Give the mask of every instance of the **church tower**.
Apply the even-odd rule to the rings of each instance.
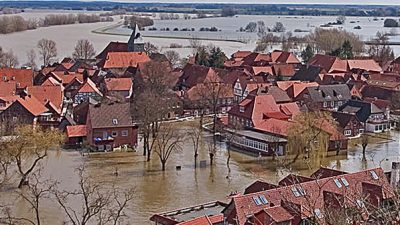
[[[141,36],[139,28],[137,24],[135,24],[135,26],[128,42],[128,52],[144,52],[144,42]]]

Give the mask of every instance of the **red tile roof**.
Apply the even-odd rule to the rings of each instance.
[[[362,199],[365,188],[365,184],[374,185],[376,188],[377,194],[382,196],[383,200],[394,197],[394,192],[386,178],[384,172],[381,168],[367,170],[349,174],[345,174],[334,177],[330,177],[306,182],[300,184],[292,185],[245,195],[236,196],[232,198],[230,205],[224,210],[224,214],[227,214],[232,217],[238,219],[238,225],[244,225],[248,217],[262,210],[277,206],[281,206],[285,207],[283,203],[295,204],[300,206],[301,218],[314,217],[314,209],[320,209],[321,213],[324,214],[325,198],[324,193],[332,193],[346,197],[344,198],[346,206],[351,207],[355,207],[355,200]],[[264,195],[268,202],[267,204],[259,204],[258,206],[252,197]],[[304,189],[305,196],[295,196],[292,190],[295,187]],[[339,179],[344,177],[348,183],[348,187],[343,184],[339,187],[335,184],[334,179]],[[378,176],[378,179],[374,179],[371,175],[372,171]]]
[[[106,89],[109,91],[129,91],[132,87],[132,79],[130,78],[107,78],[105,79]]]
[[[64,73],[66,72],[60,71],[50,72],[50,76],[54,78],[59,82],[61,82],[64,86],[70,83],[76,79],[81,82],[83,82],[83,74],[72,72]]]
[[[271,54],[272,61],[275,63],[280,63],[295,64],[299,64],[301,63],[299,59],[294,55],[295,54],[291,52],[277,51],[278,50],[274,51]]]
[[[274,97],[272,95],[264,94],[257,95],[251,94],[249,94],[244,101],[245,103],[246,101],[246,106],[244,106],[244,110],[242,113],[240,110],[240,106],[234,106],[229,112],[229,114],[231,114],[235,115],[239,117],[250,119],[254,124],[258,121],[262,121],[264,118],[264,114],[267,113],[280,113],[279,107],[278,106],[275,101]]]
[[[253,74],[255,75],[259,75],[261,73],[270,74],[274,74],[273,69],[271,66],[264,66],[260,67],[252,67]]]
[[[358,69],[363,70],[370,72],[382,72],[382,69],[376,61],[372,59],[367,59],[365,60],[362,59],[358,60],[347,60],[348,64],[350,70],[354,69]]]
[[[263,210],[274,222],[278,223],[282,222],[289,221],[295,217],[289,213],[286,209],[281,206],[274,206]]]
[[[96,59],[102,59],[106,58],[107,54],[110,52],[127,52],[128,50],[128,45],[127,43],[119,42],[110,42],[100,54],[96,56]]]
[[[67,129],[67,136],[68,138],[79,137],[85,137],[87,134],[87,126],[85,125],[75,125],[73,126],[67,126],[66,131]]]
[[[146,53],[142,52],[109,52],[104,60],[103,60],[97,65],[101,68],[107,69],[124,68],[133,67],[137,67],[139,63],[142,63],[150,61],[150,59]]]
[[[44,105],[44,104],[34,97],[32,96],[30,97],[28,96],[24,98],[17,98],[15,102],[13,103],[14,105],[17,101],[19,103],[28,111],[34,116],[38,116],[43,113],[47,112],[48,110]]]
[[[50,102],[59,109],[63,108],[62,107],[64,93],[63,95],[63,87],[59,86],[31,86],[27,88],[28,95],[29,94],[33,96],[44,104],[48,102]]]
[[[338,72],[346,72],[348,71],[347,62],[346,60],[342,60],[337,57],[333,56],[318,54],[317,54],[309,61],[308,65],[312,65],[317,66],[322,68],[329,73]]]
[[[84,84],[78,89],[77,93],[90,93],[94,92],[101,96],[102,96],[102,94],[96,86],[93,81],[92,82],[90,78],[88,78]]]
[[[0,97],[12,96],[15,95],[17,86],[15,81],[10,81],[8,82],[0,82]]]
[[[15,81],[20,88],[24,88],[27,86],[32,86],[33,84],[33,77],[34,75],[32,70],[30,69],[26,69],[6,68],[0,68],[0,82]]]
[[[220,215],[208,216],[204,216],[200,217],[187,221],[176,224],[178,225],[212,225],[222,223],[224,220],[223,214],[218,214]]]
[[[279,119],[271,118],[269,119],[262,120],[255,123],[254,124],[254,129],[272,134],[275,134],[280,136],[287,137],[290,127],[295,123],[288,121]]]

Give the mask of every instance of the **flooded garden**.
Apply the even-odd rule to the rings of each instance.
[[[353,144],[349,147],[348,155],[321,158],[321,165],[315,165],[310,169],[304,169],[304,165],[294,165],[291,169],[278,167],[276,162],[268,158],[262,158],[232,151],[228,170],[227,159],[228,153],[225,142],[218,142],[214,165],[208,165],[209,161],[207,143],[212,141],[211,134],[204,132],[200,146],[198,160],[207,160],[207,166],[202,168],[194,168],[194,153],[193,148],[189,140],[184,142],[182,151],[174,153],[167,162],[166,171],[162,172],[158,157],[153,153],[151,161],[147,163],[140,146],[136,152],[84,153],[72,150],[51,151],[49,155],[42,163],[43,171],[42,176],[59,182],[59,188],[65,190],[73,190],[77,188],[79,177],[76,169],[84,164],[89,175],[101,185],[135,189],[135,196],[127,211],[131,224],[150,224],[149,218],[152,214],[216,200],[228,201],[228,195],[235,192],[243,192],[244,188],[259,178],[274,184],[289,173],[297,173],[305,175],[309,175],[320,166],[328,167],[351,172],[370,168],[381,167],[386,170],[390,169],[391,162],[399,160],[400,152],[400,133],[393,132],[374,138],[374,142],[368,145],[366,153],[366,161],[362,161],[362,148]],[[17,214],[24,216],[30,215],[28,206],[16,193],[16,185],[11,185],[0,193],[0,201],[11,203],[18,209]],[[61,224],[64,218],[61,210],[53,198],[43,200],[42,208],[45,224]],[[187,132],[187,128],[183,128],[182,132]]]

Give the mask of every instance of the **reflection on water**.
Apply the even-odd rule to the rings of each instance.
[[[256,179],[263,179],[272,182],[276,182],[290,171],[274,169],[275,162],[254,157],[231,151],[230,175],[226,166],[227,152],[224,144],[220,143],[215,160],[216,164],[212,167],[194,169],[193,162],[193,150],[191,144],[187,141],[182,152],[175,153],[167,163],[167,171],[162,172],[158,158],[154,154],[150,162],[146,162],[140,149],[134,153],[111,153],[93,154],[82,156],[78,153],[68,151],[52,152],[43,164],[45,168],[44,175],[60,181],[60,188],[70,190],[76,188],[78,177],[74,169],[85,163],[89,173],[99,182],[122,187],[135,187],[136,197],[129,207],[129,215],[134,224],[149,224],[149,217],[155,213],[215,200],[227,201],[227,195],[235,191],[241,191]],[[391,161],[397,160],[399,155],[399,133],[392,133],[392,137],[395,141],[371,144],[367,148],[367,161],[362,163],[362,154],[361,147],[353,146],[347,156],[328,157],[321,160],[321,165],[342,170],[353,171],[381,166],[386,170],[390,169]],[[43,211],[46,218],[46,224],[61,224],[62,220],[60,212],[55,203],[50,200],[46,200],[43,204]],[[19,199],[14,205],[16,212],[23,216],[27,214],[27,205]],[[15,189],[1,193],[1,201],[14,201],[15,195],[10,195]],[[204,143],[201,148],[199,154],[199,160],[208,160],[208,153]],[[296,171],[295,167],[291,172],[298,172],[308,176],[313,170],[306,170]],[[183,167],[179,172],[174,168],[178,165]],[[209,137],[204,137],[204,142],[210,141]],[[118,170],[118,176],[114,175],[115,170]]]

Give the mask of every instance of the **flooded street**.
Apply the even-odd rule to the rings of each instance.
[[[257,179],[262,179],[271,182],[276,182],[288,172],[274,169],[274,162],[267,160],[261,160],[256,157],[249,156],[233,151],[230,166],[231,172],[229,177],[226,164],[227,152],[223,143],[218,143],[218,148],[215,165],[211,167],[194,169],[193,158],[193,151],[190,141],[185,141],[184,150],[173,155],[167,163],[167,170],[162,172],[160,163],[156,154],[153,154],[151,162],[146,162],[140,148],[135,152],[98,153],[82,156],[79,152],[71,151],[53,151],[43,164],[44,168],[43,176],[60,181],[59,189],[70,190],[77,188],[78,176],[75,169],[84,164],[87,168],[88,173],[98,182],[123,188],[134,188],[136,196],[129,207],[129,220],[134,224],[150,224],[149,218],[152,214],[216,200],[227,201],[227,195],[235,191],[243,192],[244,188]],[[381,166],[386,170],[390,169],[391,161],[397,160],[400,155],[399,133],[392,132],[390,138],[397,141],[387,141],[383,139],[375,144],[370,144],[367,149],[367,162],[363,164],[361,147],[353,146],[347,156],[330,157],[322,160],[322,165],[347,171],[354,171]],[[61,224],[63,220],[63,215],[53,200],[45,199],[42,208],[46,224]],[[27,205],[20,199],[15,200],[17,194],[9,195],[15,191],[15,187],[1,193],[0,201],[15,202],[15,206],[19,215],[27,215]],[[200,150],[199,160],[208,160],[207,144],[203,144]],[[296,171],[291,172],[309,175],[313,170],[306,170]],[[203,143],[211,141],[210,134],[204,133]],[[176,171],[175,166],[182,166],[182,170]],[[118,169],[118,176],[113,175]]]

